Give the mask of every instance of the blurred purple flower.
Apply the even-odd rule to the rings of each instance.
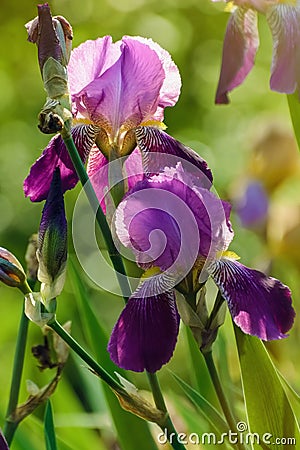
[[[229,103],[228,92],[241,84],[253,67],[256,53],[259,45],[259,40],[257,24],[257,12],[265,14],[273,39],[273,53],[270,84],[271,89],[278,92],[289,94],[299,91],[300,77],[300,31],[299,27],[300,17],[300,0],[233,0],[234,7],[228,23],[224,41],[221,70],[216,96],[216,104]],[[222,0],[228,2],[230,0]]]
[[[242,197],[237,200],[235,204],[235,209],[238,215],[241,222],[242,226],[250,228],[261,225],[265,223],[269,207],[269,199],[266,191],[260,181],[251,180],[247,185]]]
[[[228,305],[233,320],[245,332],[266,340],[283,338],[292,325],[295,313],[292,307],[290,290],[279,281],[269,277],[258,271],[250,269],[237,262],[234,254],[226,251],[233,237],[233,232],[229,221],[230,205],[220,200],[202,185],[201,181],[185,171],[179,163],[176,169],[166,169],[160,174],[138,182],[122,201],[116,211],[115,222],[116,234],[123,246],[131,249],[139,266],[155,274],[141,281],[140,285],[129,300],[113,329],[108,348],[113,361],[121,367],[129,370],[154,372],[170,359],[174,350],[178,332],[179,320],[176,306],[174,289],[186,275],[195,269],[203,282],[210,275],[216,283]]]
[[[93,167],[106,165],[110,153],[114,152],[117,156],[127,155],[136,147],[135,129],[145,123],[156,124],[162,120],[164,108],[175,104],[179,98],[181,83],[179,72],[169,53],[151,40],[138,37],[123,37],[122,41],[113,43],[110,35],[93,41],[87,41],[72,51],[68,67],[69,83],[74,115],[77,122],[71,131],[82,159],[85,163],[94,142],[102,152],[95,150],[93,157]],[[46,198],[50,187],[51,179],[55,167],[60,166],[63,190],[72,189],[78,180],[60,135],[53,137],[44,152],[32,167],[29,175],[24,182],[24,193],[33,201],[40,201]]]

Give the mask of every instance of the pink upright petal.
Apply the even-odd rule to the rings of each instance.
[[[126,38],[139,41],[149,46],[153,50],[157,53],[162,64],[165,73],[165,77],[162,85],[160,91],[159,98],[159,102],[157,111],[154,116],[155,119],[160,121],[163,120],[163,114],[164,108],[170,106],[174,106],[178,100],[180,94],[181,88],[181,79],[180,74],[178,68],[172,59],[170,54],[158,44],[151,39],[148,39],[140,37],[126,37]]]
[[[32,166],[28,175],[24,182],[24,190],[25,196],[30,198],[34,202],[38,202],[46,199],[49,191],[52,179],[53,173],[56,167],[60,168],[62,187],[63,192],[72,188],[78,183],[78,178],[64,143],[60,135],[55,135],[50,141],[48,145],[36,162]],[[72,130],[72,135],[82,160],[85,162],[91,148],[95,139],[96,129],[88,125],[77,125]]]
[[[270,8],[267,14],[267,20],[271,30],[273,38],[273,59],[272,63],[270,85],[271,89],[278,92],[290,94],[299,89],[300,85],[300,7],[298,1],[296,6],[282,4],[274,7]]]
[[[115,63],[120,56],[121,52],[120,47],[120,43],[113,43],[111,36],[107,36],[94,40],[88,40],[80,45],[72,51],[68,67],[68,75],[70,91],[73,96],[79,93],[80,91],[94,80],[100,76],[110,67]]]
[[[259,40],[257,26],[257,13],[251,9],[237,8],[231,16],[228,23],[224,41],[223,50],[221,70],[215,101],[218,104],[225,104],[229,103],[228,94],[231,90],[240,85],[253,67],[256,53],[259,44]]]
[[[292,327],[295,315],[294,309],[291,304],[291,293],[288,287],[282,284],[279,280],[267,276],[261,272],[249,268],[234,260],[223,258],[216,261],[210,268],[210,272],[222,295],[227,300],[230,312],[234,321],[245,333],[254,335],[264,340],[271,340],[285,338],[288,330]]]
[[[151,119],[156,111],[159,103],[159,95],[165,76],[164,70],[161,62],[158,56],[149,46],[129,38],[123,38],[120,58],[104,73],[82,89],[74,98],[79,109],[81,108],[80,112],[84,114],[83,107],[92,121],[102,126],[114,138],[122,125],[124,130],[133,128],[142,122]]]

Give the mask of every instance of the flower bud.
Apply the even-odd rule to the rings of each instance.
[[[41,293],[47,308],[49,301],[59,295],[62,291],[65,279],[67,254],[67,223],[65,215],[64,202],[61,185],[60,170],[56,167],[52,181],[48,196],[43,210],[38,237],[38,247],[37,256],[39,264],[38,275],[38,280],[42,283],[41,288]]]
[[[58,63],[57,67],[61,66],[66,68],[70,57],[71,52],[73,35],[72,28],[68,21],[63,16],[58,16],[52,17],[49,5],[46,3],[42,5],[38,5],[38,17],[29,22],[25,26],[28,33],[28,41],[37,44],[38,50],[38,58],[41,71],[43,74],[44,66],[49,59],[50,58]]]
[[[68,82],[67,67],[71,52],[73,35],[71,26],[66,19],[61,16],[52,17],[49,5],[46,3],[42,5],[38,5],[38,17],[29,22],[25,26],[28,33],[28,40],[37,44],[38,50],[38,58],[44,84],[48,97],[45,104],[40,113],[39,118],[39,128],[44,133],[54,133],[61,131],[69,133],[72,118],[71,109],[71,103],[68,86]]]
[[[26,276],[24,270],[22,266],[15,256],[7,250],[1,247],[0,248],[0,281],[11,287],[17,287],[21,289],[21,291],[26,281]]]

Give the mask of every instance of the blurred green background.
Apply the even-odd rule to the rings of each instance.
[[[83,41],[110,34],[116,41],[126,34],[150,37],[170,52],[180,71],[183,85],[178,105],[165,111],[165,120],[169,133],[194,149],[206,159],[214,174],[215,187],[220,196],[235,201],[242,193],[248,179],[257,177],[266,188],[270,199],[270,213],[265,223],[251,230],[243,229],[234,213],[232,218],[237,236],[231,248],[240,255],[244,263],[260,269],[271,270],[272,275],[278,277],[292,288],[295,310],[299,309],[300,228],[299,169],[299,158],[293,139],[286,96],[269,91],[269,82],[272,46],[271,36],[263,16],[259,22],[261,44],[254,69],[244,84],[231,94],[231,104],[227,106],[214,106],[214,98],[219,72],[223,38],[228,17],[223,11],[223,4],[213,4],[208,0],[124,0],[118,2],[114,0],[53,0],[50,4],[53,13],[65,16],[73,26],[75,47]],[[31,165],[40,154],[49,138],[37,130],[37,115],[44,101],[44,93],[38,66],[36,48],[28,43],[24,24],[36,15],[36,1],[1,0],[0,26],[2,43],[0,49],[0,245],[10,250],[23,262],[28,238],[38,227],[42,206],[24,198],[22,185]],[[97,381],[75,358],[71,358],[53,401],[59,435],[69,444],[65,448],[84,449],[96,448],[100,441],[95,428],[100,429],[105,442],[114,442],[114,434]],[[22,299],[18,292],[0,284],[0,368],[0,407],[1,427],[7,404],[13,355]],[[268,345],[277,365],[295,388],[300,390],[299,319],[296,323],[288,339]],[[121,300],[98,290],[87,280],[92,305],[109,332],[122,307]],[[12,449],[44,449],[39,419],[43,412],[41,407],[34,416],[21,425]],[[42,343],[40,329],[31,324],[27,350],[25,371],[20,400],[26,399],[25,379],[29,378],[40,386],[50,379],[48,375],[40,372],[30,350],[30,345]],[[59,300],[58,317],[61,322],[71,319],[73,323],[73,335],[85,342],[71,284],[68,280],[65,291]],[[218,339],[217,350],[221,355],[226,341],[226,354],[222,356],[225,374],[227,362],[230,377],[239,387],[235,346],[229,317]],[[185,379],[190,380],[190,362],[186,362],[186,341],[182,333],[170,367]],[[164,388],[172,403],[176,397],[172,390],[174,383],[167,369],[162,369],[162,380]],[[66,195],[68,216],[71,220],[73,206],[79,191],[78,187]],[[135,376],[134,380],[141,388],[146,388],[144,376]]]

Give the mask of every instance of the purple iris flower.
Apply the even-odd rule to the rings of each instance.
[[[136,145],[135,129],[146,124],[157,125],[162,121],[165,107],[174,105],[177,101],[180,93],[181,83],[179,72],[169,53],[151,40],[138,37],[123,37],[121,41],[113,43],[110,35],[93,41],[87,41],[72,51],[68,67],[69,85],[73,108],[74,122],[72,134],[82,160],[86,161],[92,148],[91,162],[88,166],[89,175],[93,175],[97,170],[106,165],[112,152],[117,157],[130,154]],[[56,167],[60,168],[63,191],[73,188],[78,180],[61,136],[57,135],[51,140],[41,156],[31,168],[30,173],[24,183],[24,193],[33,201],[40,201],[46,199],[50,186],[53,172]]]
[[[175,298],[175,287],[190,273],[196,274],[203,283],[211,275],[227,303],[234,322],[246,333],[254,335],[264,340],[281,339],[292,326],[295,314],[291,304],[291,294],[289,288],[283,285],[279,280],[269,277],[258,271],[248,268],[237,261],[234,254],[226,251],[233,238],[233,231],[229,220],[230,206],[227,202],[222,201],[204,186],[202,181],[183,169],[179,162],[176,168],[167,168],[159,174],[143,179],[134,186],[118,206],[114,219],[116,234],[123,246],[130,248],[138,265],[146,270],[146,278],[142,279],[140,285],[130,298],[113,329],[108,347],[112,360],[121,367],[130,370],[155,372],[171,358],[176,344],[179,326],[179,319]]]
[[[234,0],[232,13],[228,23],[224,41],[221,71],[216,96],[216,103],[229,103],[228,92],[241,84],[253,67],[256,53],[259,45],[259,38],[257,24],[257,11],[265,15],[272,34],[273,42],[273,54],[270,84],[271,89],[278,92],[289,94],[299,91],[300,79],[300,33],[299,29],[300,13],[300,0]]]

